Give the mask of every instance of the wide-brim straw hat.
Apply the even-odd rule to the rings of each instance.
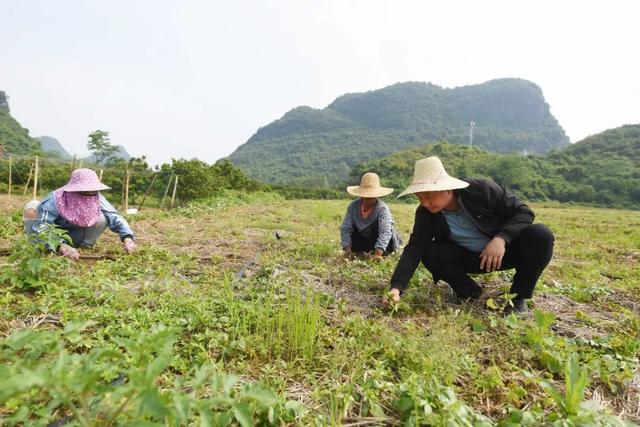
[[[101,183],[97,175],[93,170],[86,168],[79,168],[72,172],[69,182],[61,188],[62,191],[69,192],[88,192],[106,190],[110,189],[110,187]]]
[[[394,189],[380,186],[380,180],[378,175],[369,171],[363,175],[359,186],[348,186],[346,191],[350,194],[361,197],[370,198],[376,198],[385,196],[392,193]]]
[[[435,156],[416,161],[414,168],[414,175],[411,184],[401,193],[397,196],[399,197],[420,192],[439,191],[459,189],[467,187],[469,183],[450,176],[446,171],[440,159]]]

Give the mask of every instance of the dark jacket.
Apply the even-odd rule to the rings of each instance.
[[[476,179],[463,179],[471,185],[463,189],[455,190],[456,195],[464,210],[470,214],[473,223],[479,230],[490,238],[497,236],[504,238],[507,245],[513,240],[526,228],[533,223],[534,217],[533,211],[515,196],[500,185],[488,180]],[[419,206],[416,211],[414,225],[408,244],[405,248],[391,279],[391,287],[398,289],[402,292],[406,287],[419,263],[424,256],[430,242],[435,241],[444,241],[449,239],[450,231],[444,216],[440,213],[432,214],[426,208]],[[434,276],[434,281],[438,282],[438,278]]]

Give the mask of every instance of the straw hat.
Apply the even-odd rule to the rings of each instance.
[[[370,198],[376,198],[385,196],[393,192],[393,188],[381,187],[379,176],[374,173],[368,172],[363,175],[359,186],[348,186],[346,191],[350,194],[361,197]]]
[[[59,189],[66,192],[87,192],[105,190],[110,189],[110,187],[101,183],[97,175],[93,170],[86,168],[79,168],[72,172],[69,182]]]
[[[414,169],[414,174],[412,182],[407,189],[400,193],[398,197],[419,192],[451,190],[465,188],[470,183],[449,176],[444,167],[440,159],[435,156],[416,161]]]

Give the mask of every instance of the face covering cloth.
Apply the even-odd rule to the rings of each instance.
[[[76,192],[67,192],[59,189],[54,192],[54,198],[56,207],[61,216],[71,223],[79,227],[85,228],[90,227],[97,223],[100,218],[101,213],[100,209],[99,194],[88,196],[82,195]]]

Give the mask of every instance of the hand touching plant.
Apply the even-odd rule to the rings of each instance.
[[[375,262],[379,262],[381,261],[383,257],[383,253],[380,249],[376,249],[369,257],[371,261]]]
[[[80,255],[77,249],[74,248],[66,244],[61,244],[58,250],[61,255],[73,261],[77,261],[80,259]]]
[[[124,250],[129,254],[133,253],[136,250],[137,246],[133,240],[129,237],[126,237],[123,242],[124,246]]]
[[[397,288],[393,288],[382,298],[382,303],[385,308],[392,308],[397,305],[400,301],[400,292]]]

